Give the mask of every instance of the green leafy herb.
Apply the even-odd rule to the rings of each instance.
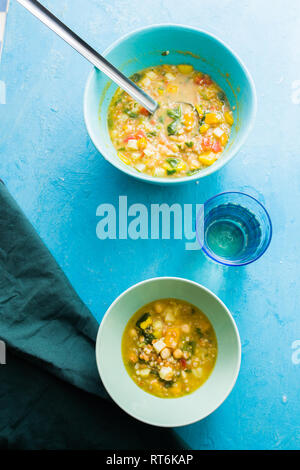
[[[169,175],[173,175],[172,174],[176,173],[176,169],[171,169],[173,170],[167,170],[167,174]]]
[[[145,339],[145,343],[148,344],[152,344],[152,342],[155,338],[155,337],[151,332],[149,329],[147,329],[143,331],[143,334]]]
[[[187,172],[187,176],[191,176],[196,173],[200,171],[200,167],[199,169],[194,169],[190,170]]]
[[[114,103],[114,107],[115,106],[122,101],[122,98],[118,98]]]
[[[113,121],[112,117],[108,117],[108,125],[109,129],[112,129],[113,127],[114,122]]]
[[[202,90],[199,91],[199,92],[201,96],[204,100],[209,100],[208,96],[206,92]]]
[[[206,112],[204,112],[203,115],[199,120],[199,128],[204,124],[205,120]]]
[[[125,109],[123,110],[129,117],[133,118],[137,118],[138,116],[138,114],[134,112],[129,109]]]
[[[174,382],[172,381],[167,381],[163,379],[160,379],[160,380],[164,385],[165,388],[169,388],[173,386]]]
[[[197,326],[196,331],[200,338],[202,338],[204,336],[200,328],[198,327]]]
[[[131,80],[136,83],[140,81],[143,75],[139,73],[135,73],[131,76]]]
[[[175,120],[167,126],[168,135],[175,135],[177,133],[178,127],[180,123],[180,121],[179,120]]]
[[[125,147],[122,147],[117,150],[119,151],[125,151]]]
[[[142,323],[148,319],[150,315],[148,312],[146,313],[144,313],[139,319],[136,323],[136,325],[140,330],[141,328],[141,323]]]
[[[195,341],[189,341],[184,343],[183,350],[192,353],[190,354],[194,354],[196,345]]]
[[[173,109],[169,109],[167,110],[167,114],[170,118],[175,119],[180,119],[182,115],[181,107],[179,105],[178,107]]]
[[[219,91],[217,95],[219,100],[224,103],[226,99],[226,96],[224,92],[223,91]]]
[[[149,137],[155,136],[158,134],[154,131],[150,131],[152,132],[148,132],[147,135]]]
[[[164,123],[164,117],[162,116],[161,115],[158,119],[158,120],[160,123]]]
[[[178,160],[176,158],[172,158],[170,157],[165,160],[169,163],[172,168],[176,168],[178,165]]]
[[[190,142],[185,142],[185,144],[188,148],[192,148],[194,144],[191,140]]]

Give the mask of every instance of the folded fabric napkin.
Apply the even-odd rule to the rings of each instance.
[[[39,449],[180,449],[186,448],[173,431],[146,425],[130,417],[116,406],[109,398],[100,380],[96,366],[94,350],[98,324],[88,309],[79,298],[52,256],[7,190],[4,184],[0,183],[0,339],[5,342],[7,349],[6,365],[0,365],[0,448]]]

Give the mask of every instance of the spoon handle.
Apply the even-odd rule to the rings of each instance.
[[[119,71],[95,50],[63,23],[48,10],[36,0],[18,0],[18,2],[59,36],[63,39],[97,68],[99,69],[140,104],[148,110],[151,114],[155,112],[157,105],[156,101],[143,91],[138,86]]]

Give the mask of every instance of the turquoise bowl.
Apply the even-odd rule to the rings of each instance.
[[[148,67],[166,63],[172,64],[187,63],[192,64],[195,68],[209,74],[221,87],[226,93],[232,107],[235,107],[234,114],[235,122],[232,129],[230,140],[220,158],[211,166],[190,177],[174,178],[159,178],[140,173],[136,170],[128,166],[119,159],[110,139],[107,123],[107,112],[111,99],[117,88],[105,75],[96,69],[92,70],[86,85],[84,97],[84,116],[88,132],[95,146],[106,160],[125,173],[146,182],[171,185],[194,181],[211,174],[220,169],[236,155],[249,133],[254,121],[256,112],[256,95],[253,81],[248,71],[236,54],[218,38],[204,31],[186,26],[167,24],[149,26],[135,31],[121,38],[108,48],[103,54],[110,62],[128,76],[140,70]],[[162,51],[169,51],[168,56],[162,56]]]
[[[152,425],[167,427],[173,427],[187,425],[203,419],[219,407],[229,394],[235,383],[239,372],[241,357],[241,347],[239,335],[236,325],[229,311],[217,296],[207,289],[199,284],[185,279],[169,277],[162,277],[144,281],[135,285],[127,290],[116,299],[107,311],[99,328],[96,344],[96,359],[99,372],[103,383],[107,391],[114,401],[127,413],[139,420]],[[202,310],[213,325],[217,337],[218,347],[218,354],[215,366],[207,381],[199,388],[192,393],[183,397],[169,399],[156,397],[144,391],[136,385],[127,372],[123,362],[121,348],[122,336],[127,323],[133,314],[140,308],[148,303],[163,298],[176,298],[190,302]]]

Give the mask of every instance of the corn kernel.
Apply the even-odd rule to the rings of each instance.
[[[200,133],[203,134],[205,134],[209,128],[210,126],[208,124],[204,124],[202,125],[201,125],[200,129]]]
[[[158,90],[157,90],[159,95],[163,95],[164,91],[162,88],[158,88]]]
[[[118,155],[121,161],[123,161],[126,165],[130,165],[131,164],[131,160],[123,154],[122,153],[118,153]]]
[[[140,324],[140,326],[143,330],[147,328],[148,326],[152,324],[152,318],[150,317],[148,317],[145,321]]]
[[[227,111],[227,112],[224,113],[225,121],[230,125],[232,125],[234,123],[234,119],[231,113]]]
[[[144,150],[142,149],[146,148],[147,144],[147,142],[146,138],[143,137],[137,141],[138,148],[141,150]]]
[[[218,124],[221,120],[220,116],[216,113],[212,112],[211,113],[207,113],[205,117],[205,123],[208,124]]]
[[[196,104],[198,105],[195,105],[195,107],[197,111],[199,116],[202,117],[203,115],[203,109],[200,105]]]
[[[177,67],[179,71],[180,72],[184,74],[188,74],[192,72],[193,70],[193,66],[191,65],[185,64],[181,64],[177,66]]]
[[[167,88],[167,92],[170,93],[176,93],[178,90],[178,86],[176,85],[169,85]]]
[[[186,169],[186,165],[184,161],[181,160],[178,164],[177,166],[177,170],[182,171],[180,170],[184,170]]]
[[[220,141],[221,145],[224,146],[227,144],[228,140],[228,135],[225,133],[221,136]]]
[[[198,159],[200,163],[206,166],[209,166],[213,164],[213,163],[218,159],[214,157],[210,157],[209,154],[203,154],[199,156]]]
[[[192,127],[194,123],[194,117],[193,113],[186,113],[185,115],[184,113],[183,120],[184,126],[188,128]]]

